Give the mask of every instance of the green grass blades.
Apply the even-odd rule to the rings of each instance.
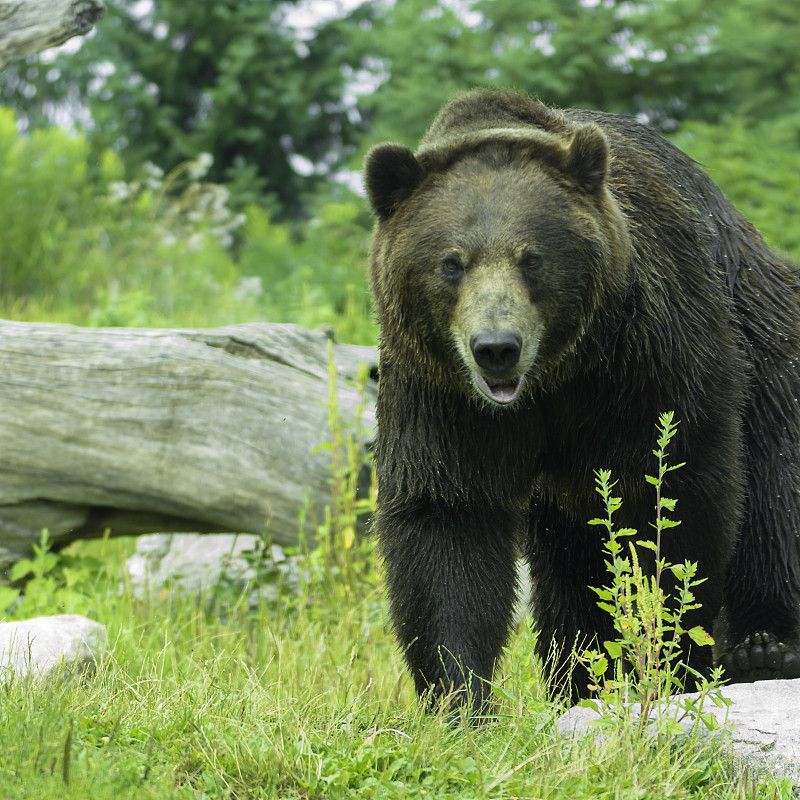
[[[512,637],[492,687],[497,706],[492,720],[477,728],[424,714],[391,633],[374,542],[357,531],[357,516],[374,502],[374,493],[358,500],[358,421],[351,430],[340,421],[333,379],[330,398],[331,510],[317,525],[317,548],[294,553],[301,577],[298,586],[284,584],[278,571],[257,570],[260,582],[272,582],[275,590],[252,605],[252,583],[223,579],[201,599],[168,586],[137,595],[125,575],[124,564],[136,545],[133,540],[113,539],[77,543],[61,553],[51,552],[45,531],[31,559],[18,563],[12,578],[28,581],[20,598],[18,588],[8,590],[6,614],[20,619],[42,613],[84,613],[108,626],[110,649],[94,674],[53,683],[0,679],[0,798],[88,798],[99,800],[195,798],[249,800],[264,798],[586,798],[789,798],[791,787],[731,778],[724,738],[716,754],[708,743],[641,736],[633,720],[622,718],[612,730],[597,728],[600,735],[571,743],[556,737],[553,723],[562,709],[548,701],[534,649],[535,632],[524,618]]]
[[[552,723],[559,710],[545,700],[529,624],[523,621],[509,646],[496,681],[497,718],[479,730],[449,726],[440,717],[423,715],[390,632],[382,591],[362,583],[362,591],[324,599],[325,582],[251,610],[247,603],[204,603],[168,590],[140,599],[116,576],[133,544],[125,539],[75,545],[67,554],[72,570],[84,558],[99,558],[104,568],[78,584],[89,614],[109,626],[110,652],[93,676],[45,686],[26,681],[5,682],[0,689],[0,798],[138,798],[500,798],[783,797],[779,794],[755,794],[726,777],[725,760],[701,749],[651,745],[630,731],[602,739],[567,744],[555,738]],[[59,563],[47,574],[58,575]]]

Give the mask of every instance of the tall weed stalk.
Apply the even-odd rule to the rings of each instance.
[[[322,520],[313,520],[318,546],[308,554],[312,571],[321,581],[328,595],[339,601],[356,598],[361,595],[365,586],[375,587],[373,543],[358,530],[361,520],[374,511],[377,488],[373,473],[368,494],[359,496],[359,478],[370,457],[362,446],[363,432],[363,415],[366,408],[366,389],[368,377],[368,365],[361,362],[356,383],[359,400],[352,423],[345,422],[340,411],[337,390],[337,372],[333,357],[333,343],[329,342],[328,400],[327,404],[330,440],[316,449],[329,451],[331,459],[330,490],[330,504],[325,507]]]
[[[596,490],[603,499],[605,517],[590,520],[589,524],[605,528],[606,538],[603,544],[610,583],[601,587],[590,587],[598,596],[598,606],[611,615],[617,638],[602,643],[605,650],[587,649],[577,658],[588,669],[590,689],[602,703],[586,702],[613,721],[628,713],[632,701],[640,704],[638,727],[641,732],[654,722],[660,734],[677,735],[685,732],[680,720],[686,717],[711,729],[718,727],[715,717],[701,710],[707,696],[720,707],[726,702],[719,692],[721,672],[714,669],[709,680],[679,661],[689,639],[696,646],[713,646],[713,638],[701,627],[684,628],[686,614],[700,607],[693,589],[706,580],[697,576],[697,563],[688,561],[678,564],[669,563],[662,553],[662,537],[668,531],[681,523],[666,515],[675,513],[677,500],[664,495],[665,477],[685,464],[667,465],[667,451],[678,425],[671,411],[659,417],[656,456],[657,474],[645,478],[656,490],[654,538],[637,538],[637,529],[615,528],[613,516],[622,505],[622,499],[613,495],[616,485],[609,470],[596,470]],[[669,698],[673,693],[683,693],[687,674],[697,679],[700,692],[699,700],[687,697],[670,707]],[[670,595],[664,589],[666,572],[675,577],[674,589]],[[652,551],[643,560],[655,564],[652,570],[642,567],[643,551]],[[669,708],[677,709],[677,715],[663,712]]]

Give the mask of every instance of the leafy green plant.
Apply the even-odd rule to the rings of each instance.
[[[52,552],[48,529],[43,529],[38,544],[33,545],[34,556],[15,563],[10,572],[11,582],[24,582],[22,591],[6,586],[0,588],[0,613],[11,611],[13,618],[24,619],[42,614],[65,613],[87,614],[89,610],[88,589],[101,567],[101,562],[93,556],[56,553]]]
[[[326,325],[333,326],[338,339],[354,343],[372,345],[376,340],[376,329],[371,319],[365,272],[371,223],[362,200],[354,195],[345,194],[317,203],[312,218],[297,226],[273,220],[269,213],[255,205],[248,207],[238,254],[238,265],[243,275],[258,282],[262,290],[258,302],[265,317],[274,322],[293,322],[310,328]]]
[[[90,171],[90,148],[85,139],[56,128],[35,131],[29,136],[19,135],[13,113],[0,107],[0,213],[4,222],[0,234],[0,314],[18,319],[43,319],[99,325],[221,324],[257,315],[254,295],[229,253],[232,232],[245,220],[228,209],[226,189],[202,179],[210,163],[202,153],[195,161],[185,162],[165,177],[154,165],[144,165],[134,179],[127,181],[119,158],[106,150]]]
[[[174,317],[195,314],[203,326],[223,321],[233,312],[248,309],[253,314],[256,297],[242,278],[228,251],[233,241],[233,232],[244,223],[244,215],[236,215],[227,207],[228,191],[223,186],[203,180],[211,164],[211,156],[202,152],[195,160],[182,163],[166,175],[155,165],[146,162],[131,182],[119,180],[107,183],[99,212],[105,239],[114,253],[116,261],[109,281],[96,287],[88,322],[97,326],[152,326]]]
[[[684,628],[686,613],[700,607],[692,590],[706,579],[697,577],[697,564],[688,560],[681,564],[669,563],[662,554],[662,534],[681,523],[666,516],[675,512],[677,500],[663,495],[666,475],[685,464],[667,465],[667,449],[678,425],[671,412],[660,415],[658,426],[657,475],[645,477],[656,493],[655,539],[637,538],[638,532],[631,528],[615,528],[613,516],[622,504],[622,499],[613,495],[615,486],[609,470],[597,470],[596,490],[603,499],[606,516],[590,520],[589,524],[606,528],[604,547],[610,583],[602,587],[590,587],[597,594],[599,607],[611,615],[617,638],[602,643],[605,651],[588,648],[578,658],[589,671],[591,689],[602,702],[584,701],[599,712],[601,706],[611,720],[628,712],[632,701],[640,703],[639,730],[643,731],[654,722],[660,734],[679,735],[685,732],[677,717],[665,713],[672,693],[683,693],[687,671],[700,681],[700,699],[683,698],[678,705],[679,713],[712,730],[718,727],[714,715],[701,711],[706,697],[721,707],[725,702],[719,691],[721,672],[715,669],[709,681],[680,662],[681,648],[687,637],[698,646],[713,645],[713,638],[701,627]],[[643,568],[641,551],[652,551],[653,571]],[[667,571],[675,578],[675,588],[671,596],[663,589]]]
[[[35,130],[28,136],[20,135],[13,112],[0,108],[0,214],[4,222],[0,235],[0,317],[22,320],[44,320],[98,326],[164,327],[205,327],[257,320],[295,323],[311,328],[325,324],[333,326],[340,340],[371,345],[378,339],[370,310],[364,269],[371,223],[363,200],[342,187],[315,201],[311,218],[295,225],[273,221],[268,213],[253,203],[246,213],[233,213],[228,187],[207,180],[214,163],[205,152],[165,173],[153,163],[144,163],[128,177],[118,156],[107,150],[93,161],[86,139],[55,128]]]

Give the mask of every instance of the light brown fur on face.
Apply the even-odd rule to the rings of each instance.
[[[513,257],[506,263],[490,262],[471,269],[463,279],[458,301],[452,316],[451,331],[453,344],[475,387],[477,398],[501,405],[516,401],[520,395],[525,377],[534,368],[544,329],[540,312],[530,298],[528,290],[520,275],[517,261]],[[496,333],[512,332],[519,337],[521,345],[517,361],[499,375],[492,374],[477,362],[470,342],[480,331]],[[492,380],[518,386],[520,390],[501,402],[490,389]]]

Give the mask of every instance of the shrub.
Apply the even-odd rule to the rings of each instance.
[[[597,490],[603,500],[606,516],[591,520],[589,524],[604,527],[607,535],[604,544],[610,584],[591,588],[598,596],[598,606],[611,615],[618,638],[601,643],[607,654],[597,649],[588,649],[577,657],[589,671],[590,687],[600,700],[603,708],[593,701],[586,703],[596,710],[602,711],[607,722],[614,723],[630,713],[630,702],[640,702],[639,730],[644,731],[654,722],[660,734],[679,735],[685,732],[676,717],[686,715],[712,729],[717,728],[715,716],[701,712],[705,697],[721,706],[724,702],[719,692],[721,670],[715,670],[709,683],[704,676],[694,674],[700,685],[700,700],[684,699],[673,708],[668,705],[670,694],[683,692],[688,668],[679,662],[687,637],[698,646],[713,645],[713,639],[699,625],[687,630],[684,626],[687,612],[700,607],[694,596],[694,588],[706,579],[697,577],[697,564],[687,561],[681,564],[670,564],[662,555],[662,535],[681,523],[665,515],[675,512],[677,500],[663,495],[665,476],[684,464],[667,465],[667,448],[678,427],[671,412],[661,415],[658,427],[657,476],[645,476],[656,492],[655,538],[639,538],[636,529],[614,528],[613,515],[622,505],[622,499],[614,496],[610,470],[598,470],[596,474]],[[640,551],[652,550],[654,570],[652,575],[641,566]],[[663,579],[668,571],[674,576],[676,587],[672,597],[665,592]]]
[[[13,113],[0,108],[0,209],[4,222],[0,235],[0,308],[6,316],[29,319],[43,316],[56,320],[103,325],[219,324],[247,309],[255,317],[253,301],[242,289],[239,271],[227,251],[232,230],[243,222],[226,210],[226,189],[200,181],[209,164],[206,156],[182,165],[165,177],[154,165],[145,165],[137,177],[126,184],[119,159],[109,151],[103,154],[89,181],[87,140],[56,127],[33,132],[29,137],[18,136]]]
[[[790,252],[796,258],[800,256],[800,172],[797,168],[797,146],[800,139],[800,115],[794,115],[754,127],[747,127],[740,120],[731,119],[721,125],[693,122],[685,123],[678,134],[671,138],[674,143],[702,164],[711,177],[737,206],[759,229],[770,246]]]
[[[315,216],[301,225],[274,222],[265,210],[255,206],[248,207],[239,260],[242,273],[259,279],[263,291],[261,305],[267,318],[276,322],[294,322],[311,328],[324,324],[332,325],[339,340],[363,344],[375,344],[377,333],[371,320],[366,277],[367,254],[370,225],[362,202],[354,197],[349,199],[328,200],[319,206]]]

